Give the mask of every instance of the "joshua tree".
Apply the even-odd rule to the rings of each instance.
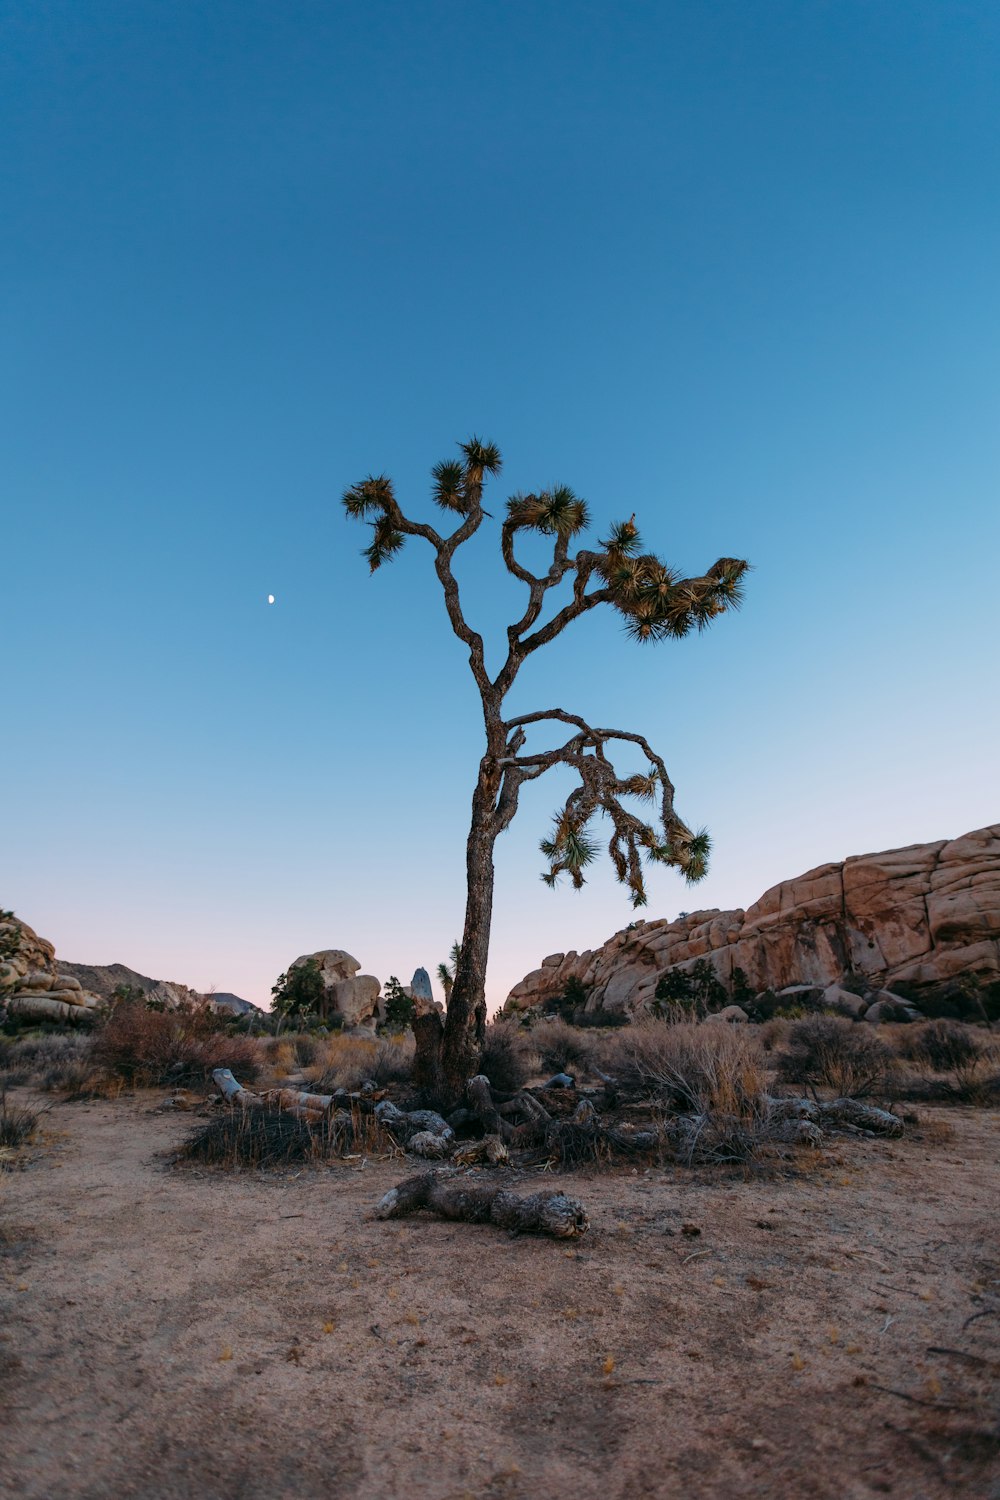
[[[638,733],[595,727],[559,707],[503,718],[503,703],[526,659],[597,605],[609,605],[623,615],[628,636],[641,643],[684,637],[740,603],[747,562],[721,558],[701,577],[685,578],[653,554],[643,552],[634,518],[615,524],[597,550],[568,551],[572,540],[590,524],[586,503],[565,486],[509,498],[501,530],[501,553],[507,570],[528,588],[524,613],[507,628],[507,654],[495,677],[488,672],[483,639],[466,620],[452,566],[454,553],[477,532],[486,516],[482,502],[484,480],[501,472],[498,447],[474,438],[459,445],[461,457],[434,467],[432,499],[458,523],[445,534],[404,514],[386,475],[370,476],[346,490],[342,500],[348,516],[369,521],[373,537],[364,552],[373,573],[393,558],[410,535],[430,543],[452,630],[468,646],[470,667],[482,701],[486,742],[474,791],[467,849],[467,901],[464,926],[444,1027],[436,1015],[417,1019],[418,1080],[441,1099],[458,1098],[477,1061],[486,1023],[485,983],[494,890],[493,844],[514,818],[522,785],[557,765],[569,766],[579,777],[541,847],[549,866],[542,879],[553,886],[564,872],[578,889],[599,846],[589,827],[598,812],[610,819],[609,853],[619,880],[628,887],[635,907],[646,903],[642,858],[678,868],[691,883],[705,876],[710,845],[706,831],[692,831],[674,811],[674,791],[663,760]],[[517,559],[514,543],[525,530],[552,539],[552,560],[547,572],[536,576]],[[530,752],[525,747],[534,725],[566,724],[574,731],[559,748]],[[648,765],[644,773],[619,776],[608,754],[615,741],[640,750]],[[539,624],[548,593],[568,579],[572,596]],[[621,799],[634,798],[656,808],[643,818]]]
[[[461,955],[461,945],[456,941],[452,946],[449,954],[450,964],[443,962],[438,965],[437,974],[445,995],[445,1006],[449,1003],[452,989],[454,982],[456,968]]]

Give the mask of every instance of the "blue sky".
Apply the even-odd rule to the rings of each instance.
[[[517,712],[557,705],[648,736],[668,761],[682,815],[715,835],[712,874],[694,891],[668,871],[651,879],[649,916],[752,902],[770,883],[847,854],[957,834],[995,819],[1000,345],[1000,128],[995,117],[1000,15],[992,3],[899,3],[372,3],[19,3],[0,4],[0,384],[3,694],[0,898],[77,961],[110,962],[264,1001],[277,973],[302,951],[345,946],[382,979],[440,961],[462,928],[464,847],[481,724],[463,649],[449,632],[426,548],[412,541],[397,564],[370,579],[338,494],[369,470],[390,472],[410,510],[429,516],[428,469],[473,431],[500,443],[506,468],[491,497],[565,481],[591,502],[596,531],[635,510],[647,544],[691,573],[727,553],[754,562],[745,610],[696,640],[639,650],[599,611],[528,663],[510,700]],[[499,851],[490,1001],[549,952],[595,946],[633,916],[624,891],[603,871],[580,894],[542,887],[537,842],[568,786],[548,777],[531,787]],[[485,532],[459,566],[469,616],[500,639],[521,598]]]

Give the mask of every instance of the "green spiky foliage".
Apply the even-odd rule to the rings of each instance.
[[[455,977],[455,973],[461,956],[461,945],[457,940],[452,946],[449,956],[450,963],[442,962],[438,964],[436,972],[445,994],[445,1003],[447,1007]]]
[[[689,577],[644,547],[634,516],[614,523],[594,549],[569,550],[591,523],[586,502],[564,483],[509,497],[500,528],[500,551],[507,571],[528,587],[524,611],[507,629],[507,657],[494,676],[487,668],[483,638],[467,622],[452,564],[455,553],[489,517],[483,506],[484,484],[501,473],[502,459],[497,446],[474,436],[431,470],[431,498],[454,529],[440,531],[403,513],[387,475],[369,475],[342,495],[346,515],[370,526],[371,536],[364,553],[373,574],[392,561],[409,536],[429,542],[452,629],[465,644],[483,706],[486,742],[475,790],[467,859],[468,889],[465,928],[453,966],[439,965],[438,976],[450,1000],[441,1058],[454,1096],[474,1056],[467,1037],[470,1026],[480,1047],[485,1036],[485,976],[493,895],[493,844],[515,816],[522,786],[558,764],[572,770],[577,783],[554,818],[552,830],[541,846],[548,865],[543,877],[552,886],[565,874],[574,888],[581,887],[603,844],[635,907],[646,904],[645,872],[651,864],[674,867],[692,884],[705,876],[711,847],[707,831],[691,829],[674,810],[674,791],[663,760],[639,734],[595,727],[558,708],[503,718],[503,703],[526,659],[597,605],[608,605],[620,616],[628,637],[645,644],[686,637],[740,606],[748,563],[737,558],[722,557],[703,574]],[[563,746],[531,753],[524,746],[538,725],[566,724],[573,732]],[[551,543],[551,561],[546,572],[535,573],[517,555],[524,534]],[[615,769],[611,752],[643,757],[645,770]],[[564,585],[570,596],[553,610],[545,611],[549,593]],[[422,1038],[434,1032],[434,1018],[420,1018]],[[438,1075],[429,1066],[421,1075],[428,1087]],[[424,1041],[418,1036],[418,1064]]]

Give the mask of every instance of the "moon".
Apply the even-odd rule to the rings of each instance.
[[[275,602],[275,597],[272,593],[267,596],[267,601],[269,605],[273,605]]]

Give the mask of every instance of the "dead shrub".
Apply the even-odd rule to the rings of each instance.
[[[551,1073],[580,1071],[586,1073],[594,1053],[596,1039],[591,1035],[582,1032],[562,1019],[554,1018],[540,1022],[530,1031],[530,1045],[539,1055],[542,1069]]]
[[[766,1080],[758,1038],[743,1028],[711,1023],[669,1023],[650,1019],[613,1038],[604,1055],[620,1086],[646,1095],[677,1111],[718,1110],[737,1113],[766,1092]]]
[[[355,1091],[369,1081],[382,1088],[391,1083],[409,1081],[412,1071],[415,1043],[411,1033],[401,1033],[393,1037],[369,1038],[337,1035],[319,1039],[322,1045],[317,1049],[313,1065],[305,1070],[305,1076],[314,1092],[333,1093],[340,1089]]]
[[[489,1024],[486,1029],[486,1040],[481,1054],[479,1068],[497,1092],[512,1094],[522,1089],[539,1067],[539,1057],[534,1042],[534,1033],[527,1033],[511,1021],[501,1020]]]
[[[38,1126],[38,1114],[29,1108],[10,1104],[5,1093],[0,1093],[0,1147],[12,1151],[30,1143]],[[0,1156],[0,1166],[4,1162]]]
[[[959,1021],[938,1018],[924,1025],[907,1028],[898,1038],[897,1049],[900,1056],[939,1072],[946,1072],[966,1066],[980,1057],[984,1050],[981,1040]]]
[[[284,1078],[297,1067],[296,1050],[292,1042],[285,1038],[268,1037],[261,1040],[260,1044],[266,1069],[274,1079]]]
[[[38,1087],[50,1087],[45,1080],[59,1069],[81,1062],[89,1056],[91,1044],[90,1036],[54,1032],[20,1038],[11,1042],[0,1051],[0,1077],[7,1086],[28,1085]]]
[[[256,1169],[306,1163],[318,1163],[355,1154],[389,1155],[399,1150],[395,1140],[373,1115],[339,1110],[320,1122],[311,1122],[279,1108],[237,1108],[225,1109],[194,1131],[175,1157],[177,1163],[195,1163],[218,1166],[228,1170]]]
[[[780,1052],[786,1046],[791,1027],[794,1023],[785,1018],[779,1017],[774,1017],[759,1025],[757,1033],[764,1051],[768,1054]]]
[[[992,1040],[981,1037],[961,1022],[942,1018],[907,1030],[899,1039],[898,1052],[919,1071],[941,1075],[930,1086],[930,1092],[973,1104],[988,1104],[1000,1095],[1000,1080],[996,1047]]]
[[[777,1059],[778,1078],[789,1082],[830,1088],[838,1097],[857,1098],[885,1089],[893,1064],[893,1052],[871,1028],[835,1016],[811,1016],[796,1022],[790,1027],[784,1052]]]
[[[703,1023],[649,1020],[610,1040],[603,1061],[621,1087],[644,1095],[659,1105],[661,1146],[685,1164],[700,1162],[749,1164],[761,1155],[773,1135],[762,1050],[758,1038],[745,1028]]]
[[[230,1068],[243,1083],[255,1081],[261,1068],[258,1042],[245,1036],[232,1036],[220,1029],[218,1019],[207,1006],[161,1011],[151,1010],[140,1001],[119,1002],[92,1041],[93,1062],[131,1085],[181,1084],[209,1082],[214,1068]]]

